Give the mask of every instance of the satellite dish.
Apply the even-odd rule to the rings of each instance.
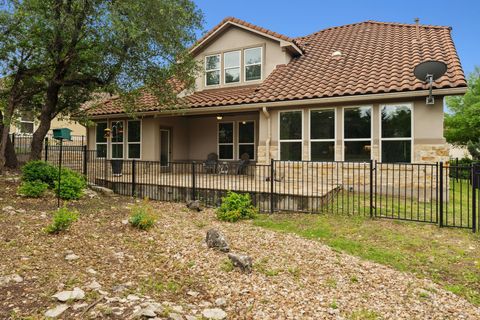
[[[418,64],[414,69],[414,73],[415,77],[421,81],[429,82],[430,80],[434,81],[444,75],[447,70],[447,66],[444,62],[431,60],[429,61],[425,61]]]
[[[430,105],[434,104],[434,97],[432,96],[433,82],[443,76],[447,70],[447,66],[444,62],[431,60],[429,61],[425,61],[418,64],[414,69],[414,74],[417,79],[421,81],[429,84],[429,95],[426,99],[426,104]]]

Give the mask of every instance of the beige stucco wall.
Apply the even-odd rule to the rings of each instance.
[[[262,81],[274,70],[277,65],[281,64],[285,64],[289,62],[291,58],[290,54],[283,48],[281,47],[279,42],[252,32],[236,27],[232,26],[222,33],[208,45],[198,52],[195,58],[201,67],[202,71],[196,79],[196,90],[202,90],[206,89],[204,71],[203,73],[205,56],[215,54],[255,47],[262,47],[263,59],[262,68],[262,79],[257,81],[252,81],[244,82],[243,68],[241,68],[241,79],[239,83],[231,84],[223,84],[223,73],[221,76],[221,84],[218,86],[208,86],[208,89],[223,87],[227,87],[258,83]],[[221,60],[221,70],[223,70],[223,54]],[[241,54],[242,65],[243,67],[243,54]]]
[[[84,136],[86,135],[87,129],[82,125],[72,120],[66,119],[60,119],[56,118],[51,121],[51,128],[49,132],[51,134],[53,129],[62,128],[68,128],[72,130],[71,134],[73,135]],[[19,128],[13,124],[10,129],[10,132],[14,133],[18,133],[19,132]],[[36,122],[35,122],[34,127],[35,131],[39,123]]]

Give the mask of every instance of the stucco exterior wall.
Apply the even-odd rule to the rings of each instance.
[[[199,52],[195,58],[203,70],[198,76],[196,80],[196,90],[202,90],[206,89],[204,71],[204,66],[205,56],[215,54],[255,47],[262,47],[263,58],[262,56],[262,79],[257,81],[252,81],[244,82],[243,75],[244,70],[241,68],[241,82],[233,84],[223,84],[223,73],[221,77],[222,80],[219,86],[208,86],[208,89],[214,88],[235,86],[259,83],[263,81],[275,68],[278,64],[285,64],[289,62],[291,58],[290,54],[286,50],[281,47],[279,42],[259,35],[255,33],[236,27],[232,26]],[[223,57],[221,60],[221,68],[223,71]],[[241,55],[242,62],[241,66],[243,65],[243,55]]]

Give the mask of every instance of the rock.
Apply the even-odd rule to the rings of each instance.
[[[130,294],[127,296],[127,300],[132,301],[136,301],[140,300],[140,297],[137,296],[132,294]]]
[[[186,320],[197,320],[199,319],[195,316],[191,315],[187,315],[185,316]]]
[[[206,318],[206,319],[219,320],[226,319],[227,315],[226,312],[221,309],[217,308],[212,308],[214,309],[206,309],[202,311],[202,316]]]
[[[86,271],[87,272],[90,274],[95,275],[98,273],[92,268],[87,268]]]
[[[101,288],[101,286],[98,282],[94,280],[95,281],[93,281],[87,286],[88,288],[93,290],[97,290]]]
[[[215,305],[220,307],[226,305],[226,299],[224,298],[217,298],[215,301]]]
[[[22,213],[26,213],[26,210],[21,208],[22,209],[17,209],[16,212],[22,214]]]
[[[84,308],[88,306],[88,304],[86,303],[77,303],[72,306],[73,310],[76,310]]]
[[[14,282],[19,283],[23,281],[23,279],[20,275],[16,274],[11,274],[13,275],[9,275],[1,277],[0,278],[0,287],[6,285],[11,282],[13,281]]]
[[[198,292],[194,291],[188,291],[187,294],[193,297],[197,297],[199,294]]]
[[[232,262],[234,266],[239,268],[244,272],[251,272],[252,268],[252,258],[246,255],[242,254],[228,253],[228,257]]]
[[[199,212],[202,211],[202,208],[199,200],[188,200],[186,204],[187,208],[191,209],[190,210]]]
[[[143,317],[148,318],[152,318],[156,317],[156,314],[154,310],[150,308],[146,307],[148,308],[142,308],[133,313],[133,318],[141,318]]]
[[[77,254],[71,253],[69,255],[68,253],[65,257],[65,260],[70,261],[76,260],[79,259],[79,256],[75,255]]]
[[[56,294],[51,297],[53,297],[62,302],[65,302],[69,300],[80,300],[84,298],[85,294],[83,290],[79,288],[75,287],[72,291],[64,291],[57,293]]]
[[[229,252],[229,246],[223,233],[216,229],[211,229],[207,231],[206,240],[207,245],[209,248],[213,248],[218,250],[222,252]]]
[[[56,318],[59,316],[69,308],[69,306],[65,304],[60,304],[54,308],[47,310],[44,315],[47,318]]]
[[[6,206],[2,208],[2,211],[6,212],[4,213],[14,214],[16,212],[14,208],[11,206]]]
[[[96,191],[90,189],[86,189],[85,191],[84,189],[84,195],[89,197],[90,199],[97,198],[98,198],[98,195]]]
[[[129,220],[127,219],[125,219],[121,221],[123,225],[127,225],[129,222]]]
[[[93,184],[89,186],[91,190],[95,191],[102,194],[103,195],[107,196],[111,196],[115,194],[114,193],[113,190],[103,187],[95,185],[94,186]]]
[[[175,313],[171,312],[170,314],[169,312],[169,319],[174,320],[182,320],[184,319],[183,316],[177,313]]]
[[[174,312],[179,313],[183,313],[184,311],[183,312],[183,308],[182,306],[174,305],[176,306],[172,306],[172,308],[171,308]]]

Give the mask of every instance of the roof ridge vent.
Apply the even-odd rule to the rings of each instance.
[[[333,51],[331,55],[332,58],[335,59],[340,59],[343,55],[343,53],[339,50],[335,50],[337,51]]]

